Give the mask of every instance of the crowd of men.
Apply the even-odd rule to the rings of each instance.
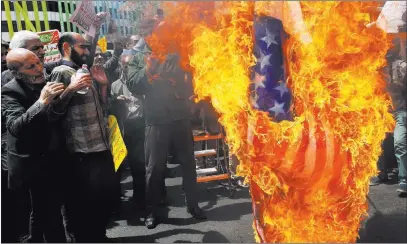
[[[149,65],[144,61],[153,53],[145,40],[160,23],[163,17],[159,15],[154,18],[147,18],[140,24],[140,34],[115,42],[113,54],[110,58],[97,47],[98,33],[95,38],[71,32],[62,33],[58,42],[58,49],[62,57],[60,61],[52,63],[44,63],[44,48],[37,34],[29,31],[15,33],[10,43],[2,42],[2,166],[3,222],[8,232],[2,232],[4,242],[108,242],[106,227],[120,197],[120,177],[115,171],[108,139],[107,117],[110,113],[116,116],[128,150],[127,162],[130,168],[134,186],[133,201],[136,211],[145,211],[145,226],[152,229],[158,224],[157,211],[165,199],[165,174],[167,158],[170,154],[182,168],[187,210],[195,219],[206,220],[205,213],[198,206],[197,178],[193,147],[193,136],[190,122],[192,105],[192,82],[186,82],[188,75],[179,65],[178,54],[170,54],[164,62],[152,59]],[[76,73],[85,63],[91,73]],[[155,81],[151,80],[147,73],[159,74]],[[98,13],[100,26],[106,13]],[[88,91],[78,93],[84,89]]]
[[[140,34],[115,42],[113,54],[109,57],[96,45],[98,33],[94,38],[70,32],[61,35],[57,46],[62,58],[59,62],[44,63],[44,48],[37,34],[29,31],[15,33],[10,43],[2,41],[1,107],[2,113],[2,233],[4,242],[108,242],[106,227],[120,197],[120,172],[115,172],[107,131],[107,115],[115,114],[128,151],[127,161],[133,180],[133,198],[134,210],[145,212],[145,226],[153,229],[158,223],[157,211],[166,198],[165,181],[166,164],[169,154],[182,168],[187,210],[195,219],[206,219],[205,213],[198,207],[197,192],[197,181],[191,115],[203,108],[211,115],[207,118],[214,128],[208,128],[209,132],[219,133],[215,114],[209,103],[194,104],[191,76],[180,67],[178,54],[169,54],[163,63],[151,57],[154,52],[145,40],[162,21],[162,11],[154,18],[145,18],[140,25]],[[403,50],[394,51],[391,62],[393,66],[389,80],[397,125],[394,133],[396,156],[399,168],[400,192],[406,193],[407,180],[406,151],[406,108],[405,93],[406,75],[405,46]],[[387,179],[385,166],[380,162],[381,174],[372,180],[372,185],[379,184]],[[85,63],[91,74],[76,74]],[[103,21],[105,13],[99,13],[99,26]],[[77,93],[85,88],[89,89],[84,93]],[[237,157],[231,158],[237,165]],[[404,52],[404,59],[400,56]]]

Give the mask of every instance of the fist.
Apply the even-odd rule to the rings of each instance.
[[[40,95],[39,102],[46,105],[52,102],[52,100],[62,93],[64,90],[64,86],[62,83],[48,82],[47,83],[42,90]]]

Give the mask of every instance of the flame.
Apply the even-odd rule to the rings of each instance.
[[[220,115],[220,121],[225,128],[229,145],[240,161],[237,174],[245,177],[250,186],[253,203],[255,236],[257,241],[266,242],[353,242],[357,239],[360,222],[367,215],[368,180],[377,173],[376,164],[386,132],[392,131],[394,123],[392,116],[389,112],[390,98],[384,92],[385,81],[379,70],[386,64],[385,55],[389,47],[389,41],[385,33],[377,28],[365,28],[366,13],[375,7],[377,3],[345,2],[302,2],[296,6],[291,3],[284,2],[277,6],[286,11],[280,17],[291,37],[284,46],[289,74],[288,84],[293,93],[294,120],[277,123],[270,119],[267,114],[252,108],[249,91],[250,79],[250,68],[256,62],[253,53],[253,22],[256,15],[273,15],[273,9],[277,7],[276,2],[222,2],[210,3],[186,2],[168,3],[164,8],[166,15],[165,24],[154,33],[147,41],[157,55],[164,55],[174,52],[180,53],[182,65],[193,73],[195,89],[198,99],[210,98],[214,107]],[[302,9],[302,22],[293,21],[294,14]]]

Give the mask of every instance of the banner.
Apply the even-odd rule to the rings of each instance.
[[[40,32],[36,33],[39,35],[41,41],[44,46],[45,55],[44,62],[45,63],[51,62],[55,62],[61,59],[62,58],[57,46],[57,44],[59,40],[59,31],[57,30],[53,30],[49,31]]]
[[[109,143],[111,152],[113,157],[115,169],[115,171],[117,171],[123,161],[126,157],[128,152],[124,142],[116,119],[115,116],[109,115],[108,118],[108,125]]]
[[[97,20],[97,16],[94,9],[93,2],[89,0],[83,0],[80,4],[76,9],[69,20],[85,33],[94,38],[96,33],[96,28],[94,24]]]

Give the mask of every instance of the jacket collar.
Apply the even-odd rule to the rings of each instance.
[[[76,70],[77,70],[81,67],[77,65],[71,61],[66,60],[62,59],[61,64],[61,65],[65,65],[70,67]]]

